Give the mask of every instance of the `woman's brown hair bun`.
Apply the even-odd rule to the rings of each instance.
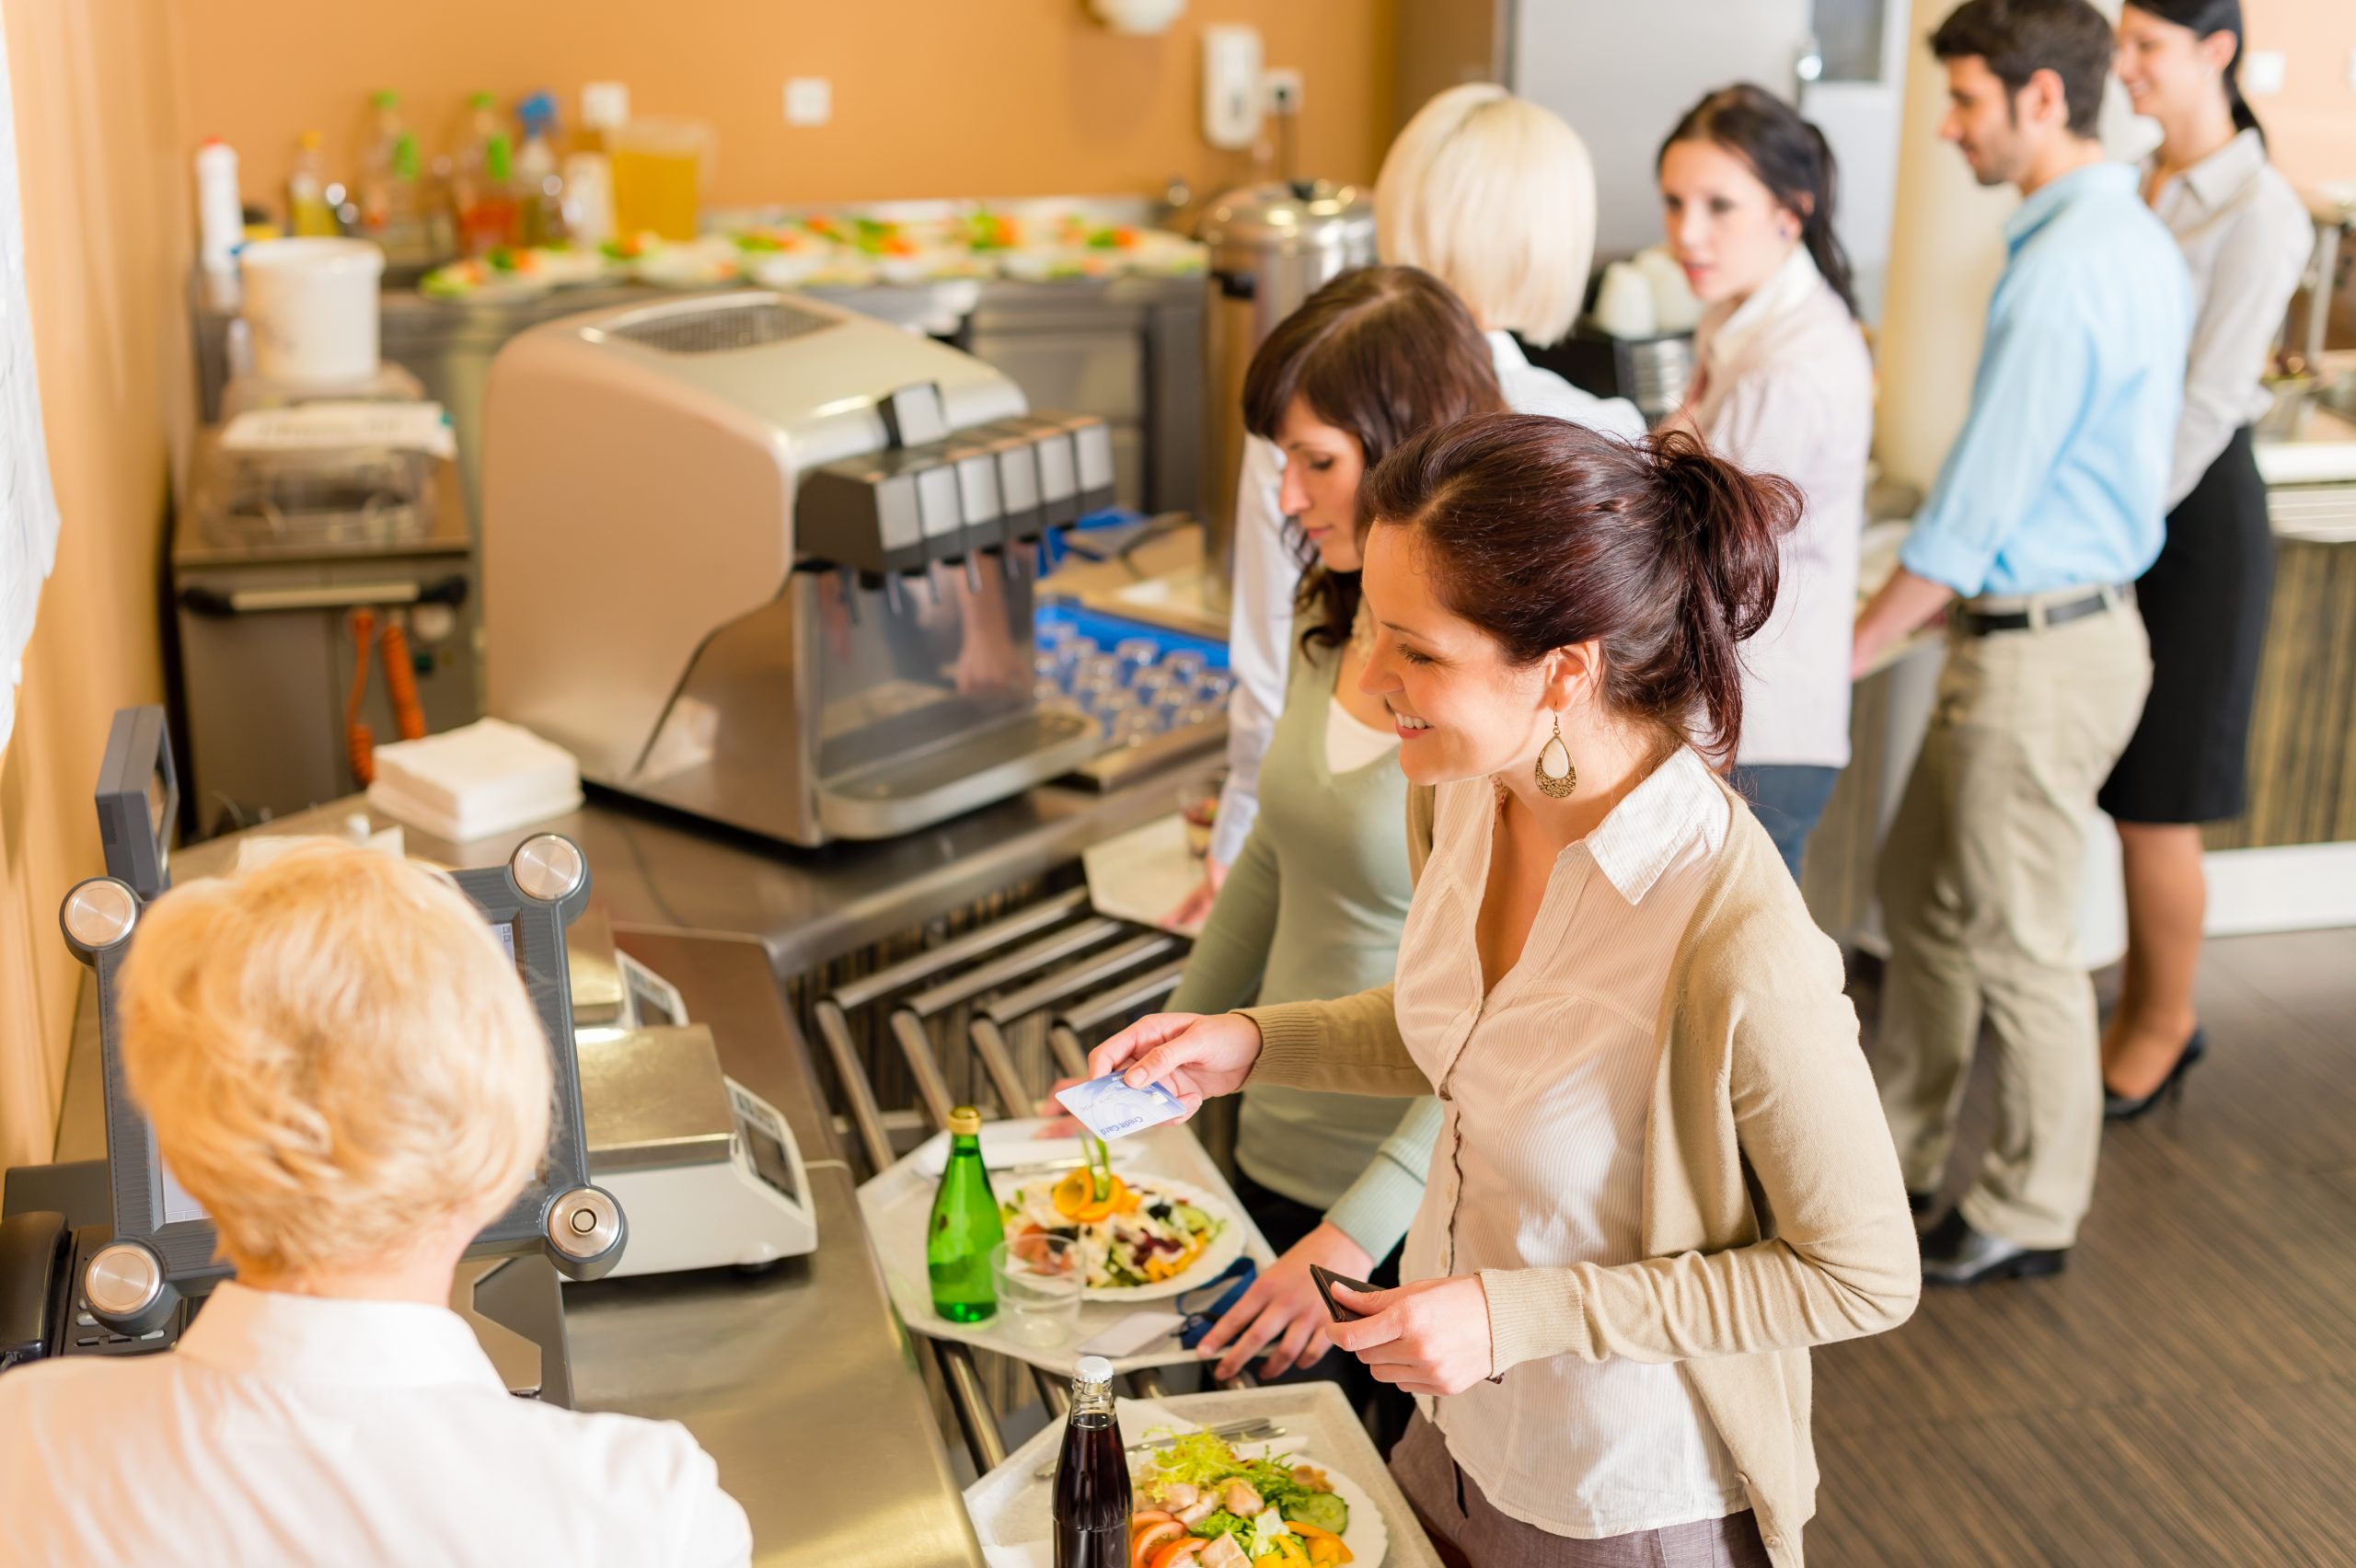
[[[1779,586],[1780,540],[1800,519],[1802,494],[1788,479],[1746,472],[1679,430],[1631,444],[1544,415],[1497,414],[1474,417],[1409,439],[1369,477],[1368,501],[1373,525],[1413,527],[1425,540],[1440,596],[1451,610],[1496,640],[1515,664],[1533,663],[1556,649],[1594,640],[1602,647],[1604,700],[1616,713],[1658,724],[1723,765],[1739,745],[1742,702],[1738,645],[1766,624]]]

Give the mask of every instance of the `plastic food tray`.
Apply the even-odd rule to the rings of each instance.
[[[1438,1558],[1338,1385],[1319,1382],[1117,1401],[1123,1435],[1134,1443],[1157,1427],[1198,1427],[1262,1415],[1286,1429],[1279,1445],[1345,1475],[1373,1498],[1389,1535],[1389,1550],[1379,1565],[1361,1559],[1352,1568],[1438,1568]],[[1051,1424],[964,1492],[968,1512],[992,1568],[1052,1568],[1051,1483],[1035,1480],[1035,1471],[1051,1461],[1063,1432],[1060,1424]]]
[[[1077,1346],[1138,1309],[1175,1309],[1173,1302],[1082,1302],[1074,1336],[1060,1345],[1045,1349],[1022,1343],[992,1320],[976,1324],[953,1323],[932,1310],[924,1259],[924,1235],[939,1178],[919,1169],[919,1156],[913,1152],[860,1187],[859,1197],[867,1229],[895,1308],[908,1330],[932,1337],[956,1340],[1069,1377],[1079,1356]],[[1114,1143],[1115,1168],[1125,1174],[1156,1174],[1178,1183],[1201,1187],[1228,1205],[1243,1232],[1243,1251],[1263,1268],[1273,1261],[1273,1252],[1209,1157],[1187,1127],[1164,1124]],[[1117,1373],[1197,1362],[1199,1357],[1170,1338],[1113,1363]],[[992,1172],[993,1187],[1040,1179],[1040,1172],[1011,1179]],[[1018,1121],[1005,1125],[1037,1128],[1045,1123]]]

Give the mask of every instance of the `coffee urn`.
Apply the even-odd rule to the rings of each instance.
[[[1370,191],[1322,180],[1273,181],[1233,190],[1209,205],[1201,222],[1199,236],[1207,248],[1212,302],[1207,337],[1207,386],[1210,403],[1205,428],[1206,595],[1224,610],[1232,578],[1235,504],[1244,434],[1241,409],[1242,386],[1253,354],[1272,329],[1338,272],[1376,260],[1374,215]]]

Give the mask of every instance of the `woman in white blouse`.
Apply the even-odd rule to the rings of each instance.
[[[1696,331],[1697,372],[1676,421],[1746,468],[1789,478],[1806,499],[1801,524],[1783,541],[1782,581],[1773,618],[1746,649],[1746,722],[1732,779],[1758,813],[1796,880],[1806,842],[1848,759],[1851,647],[1872,421],[1873,369],[1857,323],[1848,262],[1833,229],[1836,171],[1831,151],[1819,130],[1763,88],[1741,84],[1711,93],[1685,115],[1662,146],[1657,166],[1668,239],[1695,294],[1708,307]]]
[[[1596,204],[1592,167],[1583,143],[1561,118],[1492,84],[1472,84],[1443,91],[1428,102],[1398,135],[1386,156],[1375,190],[1378,246],[1385,263],[1417,267],[1437,276],[1462,299],[1485,334],[1507,404],[1517,410],[1549,414],[1634,440],[1645,433],[1644,419],[1629,401],[1595,398],[1552,372],[1529,364],[1514,335],[1546,345],[1565,336],[1576,317],[1591,264]],[[1203,918],[1225,870],[1242,848],[1257,811],[1257,774],[1285,698],[1294,592],[1309,559],[1286,535],[1280,493],[1285,457],[1274,444],[1255,437],[1245,442],[1236,510],[1230,650],[1236,686],[1230,699],[1227,782],[1219,802],[1204,884],[1175,914],[1188,923]]]
[[[1394,1290],[1334,1292],[1359,1320],[1332,1324],[1329,1339],[1418,1400],[1419,1415],[1391,1463],[1446,1562],[1562,1568],[1632,1562],[1796,1567],[1818,1472],[1808,1429],[1808,1346],[1891,1328],[1911,1311],[1921,1284],[1914,1227],[1832,943],[1815,928],[1768,836],[1708,761],[1739,744],[1744,711],[1738,645],[1767,621],[1798,495],[1787,481],[1743,473],[1681,431],[1627,444],[1553,419],[1490,413],[1411,438],[1369,479],[1362,582],[1378,630],[1360,686],[1383,698],[1400,734],[1415,888],[1393,986],[1334,1001],[1144,1019],[1092,1053],[1091,1070],[1163,1083],[1187,1103],[1262,1082],[1438,1097],[1443,1119]]]
[[[2120,832],[2129,928],[2123,986],[2101,1042],[2107,1115],[2120,1120],[2147,1112],[2205,1053],[2192,997],[2206,902],[2200,824],[2238,816],[2246,806],[2246,744],[2272,592],[2273,549],[2264,484],[2254,462],[2250,427],[2273,402],[2258,377],[2314,244],[2313,227],[2298,194],[2269,163],[2262,133],[2234,80],[2243,38],[2237,0],[2135,0],[2120,11],[2119,72],[2136,110],[2158,121],[2164,139],[2144,165],[2144,197],[2181,243],[2198,296],[2182,413],[2173,450],[2165,546],[2136,590],[2152,644],[2153,678],[2142,721],[2098,797]]]

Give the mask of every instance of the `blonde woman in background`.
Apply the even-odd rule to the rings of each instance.
[[[1516,411],[1552,415],[1623,438],[1639,439],[1646,427],[1633,403],[1595,398],[1527,361],[1515,336],[1545,345],[1565,337],[1578,315],[1591,267],[1595,225],[1595,181],[1586,145],[1562,119],[1494,84],[1472,84],[1449,89],[1432,98],[1397,136],[1382,165],[1375,193],[1378,247],[1385,263],[1417,267],[1436,276],[1461,298],[1484,333],[1506,403]],[[1285,699],[1294,595],[1308,559],[1286,535],[1280,495],[1285,458],[1274,444],[1253,436],[1245,443],[1236,509],[1231,658],[1236,683],[1230,711],[1229,767],[1202,886],[1174,914],[1188,924],[1203,919],[1227,868],[1240,852],[1257,812],[1259,769]]]
[[[12,1563],[193,1562],[273,1565],[422,1562],[488,1568],[542,1562],[721,1568],[750,1561],[746,1516],[719,1484],[714,1462],[681,1426],[516,1400],[449,1300],[456,1264],[480,1228],[509,1207],[547,1153],[553,1090],[547,1040],[514,966],[472,904],[438,872],[380,852],[325,843],[294,849],[248,875],[184,883],[147,912],[120,980],[122,1060],[166,1163],[212,1218],[236,1278],[216,1287],[173,1352],[141,1357],[51,1359],[0,1378],[0,1554]]]

